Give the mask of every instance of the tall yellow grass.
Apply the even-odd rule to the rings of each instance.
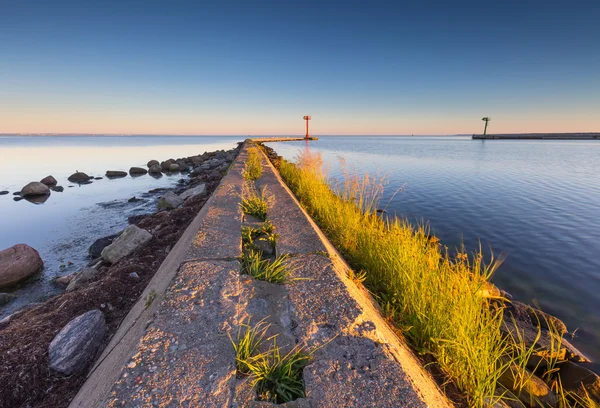
[[[303,205],[350,264],[355,268],[366,272],[365,285],[377,298],[384,311],[419,353],[432,355],[441,370],[464,394],[470,406],[483,406],[497,398],[494,394],[498,377],[507,367],[498,363],[509,354],[509,348],[499,331],[503,316],[501,308],[490,307],[487,300],[480,295],[482,286],[491,276],[499,263],[483,264],[481,251],[471,257],[462,252],[452,258],[435,238],[430,237],[426,227],[414,227],[404,220],[385,221],[376,212],[383,189],[381,180],[346,172],[344,178],[331,186],[322,170],[321,156],[304,153],[298,156],[295,165],[284,160],[279,165],[279,172]]]

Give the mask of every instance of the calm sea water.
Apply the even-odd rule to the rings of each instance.
[[[517,299],[539,307],[563,320],[572,332],[577,329],[573,343],[597,362],[600,357],[600,141],[548,141],[472,140],[468,137],[321,137],[319,141],[274,143],[270,145],[281,155],[291,159],[300,151],[308,149],[322,154],[332,177],[340,176],[339,157],[360,171],[386,175],[389,183],[381,205],[387,205],[387,211],[415,222],[428,221],[433,232],[450,248],[457,248],[463,241],[468,250],[476,250],[480,243],[484,249],[507,254],[507,258],[492,280],[499,286],[508,291]],[[401,187],[402,192],[390,198]]]
[[[184,176],[180,174],[166,175],[156,179],[148,175],[109,180],[94,180],[92,184],[80,186],[67,181],[67,177],[77,170],[85,172],[89,175],[104,177],[106,170],[119,170],[128,171],[131,166],[145,167],[150,159],[162,160],[191,156],[210,151],[233,148],[242,137],[182,137],[174,136],[96,137],[92,136],[78,137],[72,136],[38,137],[0,136],[0,191],[7,190],[12,194],[0,196],[0,250],[19,243],[26,243],[39,251],[45,266],[37,282],[27,283],[14,291],[19,298],[0,309],[0,318],[29,303],[40,301],[62,290],[50,281],[55,277],[76,271],[86,265],[88,247],[98,238],[116,233],[127,226],[127,218],[131,215],[147,213],[155,210],[156,196],[143,197],[149,190],[161,187],[172,187]],[[45,203],[36,205],[24,200],[15,203],[12,193],[19,190],[30,181],[38,181],[48,175],[53,175],[64,188],[63,193],[53,192]],[[134,196],[143,200],[131,203],[126,200]]]

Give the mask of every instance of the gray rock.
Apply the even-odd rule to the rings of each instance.
[[[147,230],[141,229],[134,225],[130,225],[121,233],[119,237],[114,240],[111,244],[102,250],[101,256],[106,261],[114,264],[122,258],[126,256],[134,250],[147,242],[153,237]]]
[[[66,287],[66,292],[70,292],[80,288],[86,285],[97,277],[99,273],[97,269],[91,268],[85,268],[77,273],[70,281],[67,288]]]
[[[110,171],[110,170],[106,172],[105,176],[109,178],[120,178],[125,177],[127,176],[127,172],[121,171]]]
[[[0,195],[5,195],[9,194],[9,191],[0,191]]]
[[[49,175],[41,180],[40,182],[48,186],[55,186],[57,183],[57,181],[53,176]]]
[[[49,354],[50,368],[65,375],[71,375],[83,369],[94,357],[103,339],[106,332],[106,325],[103,313],[99,310],[95,309],[85,313],[70,321],[54,338],[49,346]]]
[[[30,277],[37,273],[43,266],[43,262],[39,254],[36,250],[25,244],[18,244],[0,252],[0,287],[4,287],[12,285]]]
[[[17,295],[9,293],[0,293],[0,307],[9,303],[13,300],[17,298]]]
[[[220,178],[221,175],[219,171],[218,170],[214,170],[210,173],[209,178],[211,180],[215,180],[219,178]]]
[[[161,173],[162,169],[160,165],[156,164],[153,165],[149,167],[149,173],[154,174],[156,174]]]
[[[176,194],[172,192],[168,192],[159,199],[158,204],[158,209],[174,209],[182,205],[184,200]]]
[[[160,165],[159,161],[155,160],[151,160],[147,163],[147,167],[149,168],[156,165]]]
[[[51,188],[52,191],[57,192],[62,192],[64,191],[64,187],[60,186],[55,186]]]
[[[174,163],[172,160],[166,160],[168,161],[163,161],[160,165],[162,170],[167,171],[169,171],[170,166]]]
[[[187,172],[191,169],[190,168],[183,160],[179,160],[175,163],[179,165],[179,171],[182,172]]]
[[[195,167],[190,174],[191,177],[193,177],[201,175],[206,170],[200,167]]]
[[[29,197],[36,196],[49,195],[50,194],[50,190],[47,185],[43,184],[39,182],[31,182],[22,188],[21,193],[21,197]]]
[[[180,165],[176,163],[172,163],[169,167],[169,169],[167,169],[171,172],[175,172],[179,171]]]
[[[141,175],[149,173],[147,172],[149,171],[145,169],[140,167],[131,167],[129,171],[130,174],[133,175]]]
[[[180,198],[184,200],[190,197],[191,197],[203,194],[206,192],[206,187],[204,183],[198,185],[183,192],[183,193],[179,195]]]
[[[275,251],[273,247],[270,242],[265,239],[265,238],[260,237],[256,239],[255,239],[253,243],[253,244],[257,250],[261,251],[264,255],[273,255]]]
[[[202,157],[198,156],[193,156],[189,159],[195,164],[199,164],[202,163],[204,159]]]
[[[81,172],[77,172],[68,177],[68,179],[70,182],[81,183],[89,181],[90,177],[85,173]]]

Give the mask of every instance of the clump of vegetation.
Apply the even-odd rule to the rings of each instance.
[[[310,362],[312,356],[297,348],[293,349],[284,356],[275,341],[269,351],[258,356],[248,364],[253,378],[252,385],[256,390],[260,400],[267,401],[277,404],[289,402],[299,398],[305,397],[304,386],[302,375],[302,371],[306,365]]]
[[[256,181],[261,177],[262,173],[262,164],[261,153],[257,147],[248,147],[247,152],[248,156],[245,165],[245,167],[242,172],[244,178],[249,181]]]
[[[259,353],[259,349],[265,338],[269,326],[262,320],[252,327],[250,325],[250,317],[247,323],[240,324],[237,335],[236,341],[230,338],[236,354],[236,367],[238,374],[245,375],[249,375],[251,372],[247,363],[257,356]]]
[[[253,244],[257,238],[265,239],[271,246],[274,251],[278,235],[274,231],[274,227],[271,222],[267,220],[260,227],[256,227],[242,226],[242,239],[243,249],[247,251],[253,250],[258,251],[260,250]]]
[[[252,378],[252,385],[256,390],[260,400],[279,404],[289,402],[305,396],[304,385],[302,378],[302,370],[310,362],[311,354],[304,352],[300,347],[295,347],[286,354],[282,354],[281,349],[277,345],[275,336],[268,339],[273,341],[268,351],[260,353],[259,349],[265,340],[266,332],[269,326],[262,321],[253,327],[248,324],[241,324],[236,343],[231,340],[236,353],[237,374],[248,375]]]
[[[250,250],[243,253],[241,261],[241,270],[243,274],[248,274],[256,279],[278,284],[282,284],[288,282],[291,270],[285,263],[289,256],[285,255],[281,256],[272,261],[268,259],[263,259],[260,252],[254,250]]]
[[[401,330],[419,353],[433,355],[439,368],[465,395],[470,406],[484,406],[487,402],[498,399],[494,394],[499,376],[506,370],[506,366],[497,363],[508,356],[512,346],[499,330],[503,320],[503,309],[477,294],[482,285],[489,280],[499,264],[493,260],[485,265],[481,251],[470,257],[463,253],[452,257],[446,249],[431,240],[426,226],[413,227],[407,220],[383,218],[377,215],[378,203],[383,190],[382,180],[345,173],[344,179],[330,187],[330,182],[322,170],[322,160],[318,155],[303,154],[297,157],[295,164],[282,160],[279,164],[279,172],[300,201],[349,263],[363,274],[350,277],[363,282],[380,302],[387,318]]]
[[[260,220],[265,221],[267,216],[268,202],[268,195],[266,185],[258,193],[253,183],[248,183],[243,186],[240,207],[244,213],[254,216]]]

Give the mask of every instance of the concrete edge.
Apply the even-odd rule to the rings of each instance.
[[[219,184],[165,259],[137,301],[123,320],[108,344],[88,374],[85,382],[68,406],[72,408],[78,408],[101,407],[108,396],[113,385],[121,374],[122,368],[135,351],[147,325],[151,321],[163,298],[166,290],[184,262],[182,262],[197,232],[200,228],[209,209],[216,199],[217,191],[230,183],[229,172],[240,158],[238,151],[238,156],[227,170],[228,172],[221,180]],[[146,302],[153,296],[150,306],[146,307]]]
[[[272,170],[276,178],[303,213],[311,227],[319,237],[327,249],[330,258],[336,272],[352,297],[365,309],[365,313],[375,323],[387,342],[394,357],[398,363],[406,373],[417,392],[428,406],[435,407],[452,407],[453,405],[441,391],[432,377],[425,369],[404,340],[398,336],[381,315],[379,306],[364,287],[359,287],[347,278],[347,272],[351,269],[341,255],[310,216],[283,180],[279,173],[261,150],[267,166]]]

